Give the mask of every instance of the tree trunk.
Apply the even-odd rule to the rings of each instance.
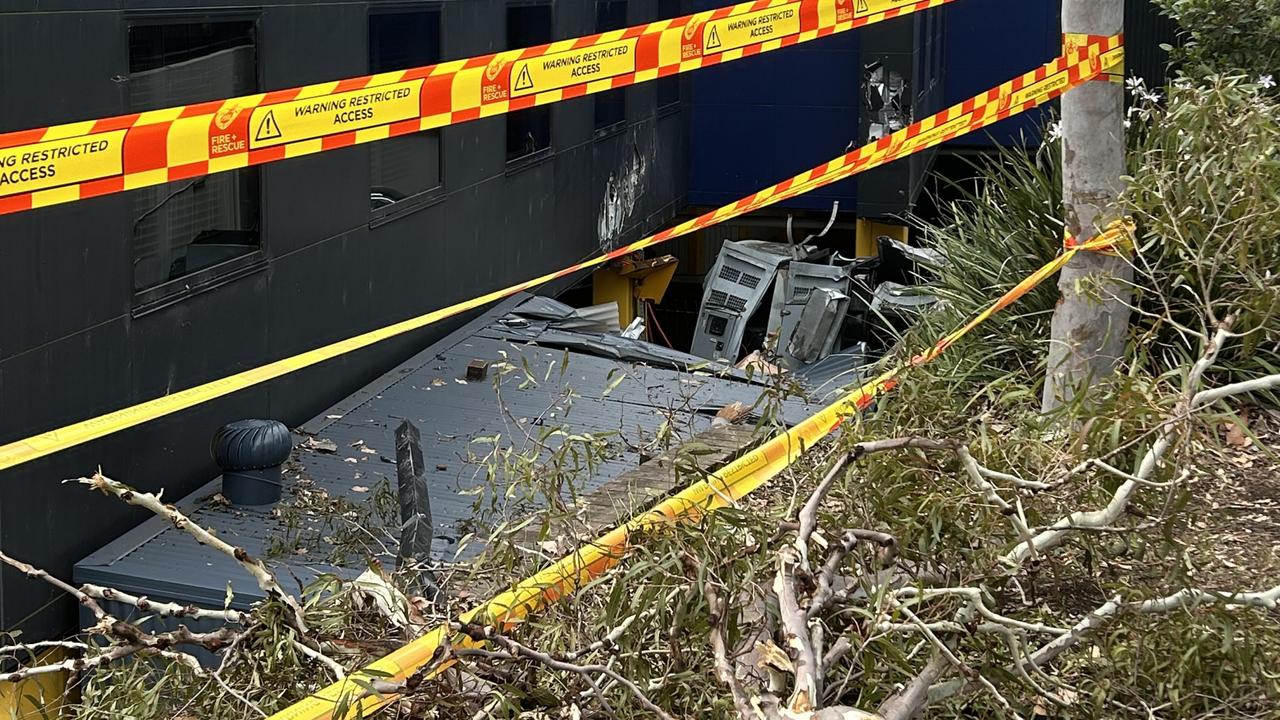
[[[1129,301],[1132,270],[1127,258],[1087,252],[1078,253],[1062,271],[1059,281],[1061,296],[1054,314],[1042,406],[1045,413],[1071,400],[1090,385],[1114,371],[1124,351],[1130,317]],[[1064,218],[1067,230],[1082,242],[1098,234],[1118,213],[1117,200],[1122,187],[1120,178],[1124,171],[1124,87],[1102,79],[1072,90],[1063,95],[1061,120]],[[1118,34],[1123,28],[1124,0],[1062,0],[1063,33]]]

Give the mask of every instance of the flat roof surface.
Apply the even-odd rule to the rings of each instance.
[[[285,467],[285,497],[279,505],[262,508],[234,507],[220,501],[220,477],[177,503],[193,520],[267,562],[286,584],[306,585],[325,572],[351,578],[366,570],[362,558],[352,556],[348,540],[365,533],[385,564],[394,563],[395,539],[371,520],[378,516],[398,524],[394,430],[406,418],[420,429],[439,558],[451,558],[472,517],[477,495],[467,492],[483,482],[468,455],[485,455],[493,443],[475,440],[500,435],[502,446],[528,450],[539,429],[562,427],[567,434],[610,434],[610,456],[594,467],[581,491],[590,491],[642,463],[640,447],[655,438],[666,422],[677,443],[709,428],[716,412],[733,402],[754,405],[766,389],[740,376],[724,377],[588,354],[600,336],[556,329],[542,338],[536,323],[505,325],[500,321],[532,296],[522,295],[503,302],[295,430],[295,447]],[[229,558],[198,545],[191,537],[154,517],[76,564],[73,579],[117,588],[156,599],[222,606],[230,581],[235,607],[246,607],[264,597],[253,580]],[[781,419],[792,425],[817,409],[795,400],[782,404]],[[694,357],[650,346],[637,349],[639,355],[659,354],[678,367]],[[466,382],[467,365],[477,359],[491,363],[485,380]],[[505,361],[519,369],[503,376],[498,392],[493,364]],[[552,344],[567,338],[574,350],[535,344],[530,337]],[[326,506],[339,512],[307,512]],[[347,522],[332,520],[346,512]]]

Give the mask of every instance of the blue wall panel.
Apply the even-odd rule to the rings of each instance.
[[[860,81],[860,35],[877,31],[872,27],[696,72],[692,76],[690,180],[690,204],[707,206],[725,204],[837,155],[858,135]],[[1060,48],[1058,0],[960,0],[936,12],[945,12],[944,106],[959,102],[1053,58]],[[1029,113],[950,144],[962,146],[989,146],[993,143],[1039,142],[1042,113]],[[791,208],[827,209],[835,198],[845,207],[854,207],[857,183],[843,182],[782,203]],[[695,0],[693,11],[723,6],[723,0]]]
[[[1060,6],[1058,0],[961,0],[946,6],[946,103],[949,107],[1053,59],[1060,53]],[[1014,117],[985,130],[953,141],[951,145],[992,145],[992,139],[1002,144],[1014,143],[1024,136],[1028,142],[1038,143],[1044,110]]]
[[[692,205],[723,205],[841,154],[858,132],[858,88],[860,80],[858,30],[692,73],[691,153],[689,198]],[[832,199],[840,199],[842,206],[853,207],[855,185],[845,181],[794,199],[782,205],[794,208],[829,209]],[[724,6],[724,0],[696,0],[693,11]]]

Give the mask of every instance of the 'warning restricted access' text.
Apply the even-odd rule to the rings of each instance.
[[[124,130],[4,149],[0,149],[0,196],[40,190],[120,174],[122,166],[122,150]]]
[[[250,120],[251,147],[256,148],[285,144],[350,131],[379,126],[416,117],[420,115],[419,100],[422,80],[405,82],[326,96],[258,107],[254,110]]]

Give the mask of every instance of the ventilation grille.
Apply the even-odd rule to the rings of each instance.
[[[718,274],[719,278],[728,282],[738,284],[751,289],[757,288],[762,280],[759,276],[749,274],[733,267],[727,266],[722,266]]]
[[[722,307],[737,313],[744,313],[747,307],[747,301],[743,298],[718,290],[712,290],[708,303],[709,306]]]

